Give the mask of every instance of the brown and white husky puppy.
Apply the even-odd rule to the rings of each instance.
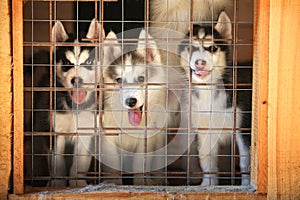
[[[233,0],[164,0],[149,0],[150,8],[150,32],[152,36],[156,39],[159,47],[162,51],[161,52],[163,63],[165,63],[169,66],[178,66],[180,61],[180,60],[177,54],[178,52],[178,46],[180,43],[182,38],[189,32],[191,24],[190,22],[199,24],[200,23],[208,23],[212,24],[218,17],[219,13],[223,10],[230,10],[233,6]]]
[[[157,28],[170,29],[179,32],[183,34],[187,34],[189,30],[190,20],[196,23],[201,23],[205,21],[210,22],[217,19],[219,14],[221,11],[233,6],[233,0],[193,0],[193,7],[190,0],[150,0],[150,10],[151,28]],[[152,35],[155,37],[165,37],[167,33],[166,30],[162,32],[156,34],[158,35]],[[191,9],[193,10],[192,20],[191,18]]]
[[[188,66],[191,70],[192,84],[192,108],[191,106],[192,127],[197,134],[198,150],[200,165],[204,173],[202,184],[204,186],[218,184],[218,176],[213,172],[218,172],[218,165],[219,145],[229,143],[233,137],[236,137],[237,146],[240,154],[240,168],[241,172],[249,173],[249,161],[250,157],[249,148],[249,143],[241,132],[234,128],[248,127],[245,112],[243,111],[251,111],[251,96],[247,96],[238,90],[233,91],[233,86],[224,87],[224,84],[232,83],[232,68],[227,67],[228,51],[229,44],[227,42],[231,40],[232,32],[231,21],[225,12],[221,12],[217,23],[214,27],[210,26],[203,26],[195,25],[192,44],[182,43],[179,48],[182,66]],[[248,174],[242,174],[242,185],[249,185],[250,181]],[[247,75],[237,74],[240,79],[251,77],[251,72]],[[234,104],[233,92],[237,92],[236,105],[236,110]]]
[[[48,183],[49,186],[58,187],[69,185],[66,180],[60,180],[68,176],[70,186],[83,186],[87,184],[85,180],[80,180],[85,175],[80,175],[79,172],[88,172],[91,160],[91,155],[94,150],[92,143],[95,124],[95,112],[97,105],[95,98],[97,85],[100,75],[100,70],[97,63],[95,47],[87,45],[88,41],[82,41],[83,36],[76,37],[76,34],[67,34],[63,25],[60,21],[57,21],[52,29],[52,41],[61,44],[54,47],[53,56],[53,87],[59,89],[52,92],[52,115],[50,115],[50,92],[37,92],[35,96],[35,108],[41,110],[36,112],[34,118],[34,131],[45,132],[49,132],[52,128],[53,134],[58,134],[53,137],[53,147],[52,156],[49,160],[51,170],[50,174],[53,180]],[[98,38],[102,34],[104,37],[104,33],[99,23],[93,20],[85,37],[92,39]],[[49,72],[44,77],[39,85],[41,87],[50,87]],[[86,132],[90,135],[85,136]]]
[[[174,70],[172,70],[161,64],[161,57],[155,41],[147,34],[145,30],[141,30],[136,50],[121,54],[121,45],[116,42],[109,48],[104,48],[104,55],[112,55],[116,58],[103,72],[105,91],[103,124],[104,132],[102,139],[102,161],[105,165],[104,172],[113,172],[120,171],[134,173],[133,184],[139,185],[143,184],[150,185],[162,184],[164,179],[160,178],[160,174],[153,175],[153,171],[160,172],[167,164],[167,155],[165,146],[167,141],[167,127],[178,123],[178,116],[179,102],[176,92],[170,95],[167,87],[167,83],[176,82],[180,82],[180,78],[185,78]],[[116,39],[116,35],[112,32],[107,35],[107,40],[112,39]],[[122,184],[122,180],[119,178],[109,180],[118,184]],[[106,134],[117,134],[115,135],[104,135]]]

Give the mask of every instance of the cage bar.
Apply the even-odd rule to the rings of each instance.
[[[124,33],[128,24],[141,23],[146,32],[151,28],[150,24],[152,23],[149,16],[149,6],[150,0],[144,0],[144,20],[130,19],[125,18],[127,1],[121,0],[121,19],[111,20],[106,20],[105,9],[106,5],[117,0],[108,1],[102,0],[79,0],[75,1],[67,0],[34,0],[30,1],[23,1],[23,3],[34,2],[46,2],[49,6],[49,13],[48,20],[42,19],[24,19],[23,22],[32,22],[32,40],[22,42],[24,48],[49,48],[51,53],[56,48],[63,46],[74,47],[95,47],[96,55],[96,63],[102,60],[103,53],[101,48],[104,43],[104,38],[100,34],[100,38],[94,39],[90,39],[84,38],[83,41],[91,41],[91,43],[69,43],[61,42],[57,43],[52,40],[51,34],[53,25],[56,20],[60,20],[67,23],[74,24],[75,33],[79,35],[79,26],[91,21],[79,18],[79,3],[83,2],[88,3],[89,1],[94,13],[94,17],[103,27],[115,23],[120,23],[121,29],[121,38],[116,39],[123,46],[129,45],[139,40],[138,38],[126,38]],[[35,131],[24,131],[24,136],[33,138],[41,136],[50,138],[50,145],[49,154],[50,160],[55,159],[53,145],[55,145],[57,136],[80,136],[83,132],[85,136],[94,136],[100,138],[100,142],[94,141],[94,147],[100,146],[98,153],[93,152],[93,171],[85,172],[78,172],[78,174],[89,175],[85,177],[70,177],[66,176],[59,178],[53,177],[51,169],[49,177],[30,177],[31,181],[42,179],[43,180],[59,179],[64,180],[92,180],[94,184],[109,178],[105,175],[115,175],[122,178],[136,174],[142,175],[143,179],[149,177],[149,174],[160,174],[161,172],[142,173],[136,172],[129,173],[124,171],[118,173],[102,172],[102,159],[103,153],[101,149],[103,135],[98,132],[109,131],[114,131],[105,136],[116,136],[120,135],[117,127],[103,127],[102,121],[104,109],[102,103],[105,92],[114,91],[117,89],[107,89],[102,86],[117,86],[119,83],[105,83],[101,75],[99,80],[85,85],[93,86],[91,90],[97,92],[94,98],[95,105],[94,111],[99,111],[99,121],[95,113],[93,119],[95,123],[93,127],[85,128],[78,128],[76,133],[54,132],[52,125],[49,132]],[[240,53],[237,47],[244,46],[252,49],[252,42],[239,37],[240,25],[252,25],[251,21],[240,20],[240,5],[243,3],[238,0],[234,0],[234,7],[232,23],[234,32],[232,41],[233,54],[232,56],[233,64],[226,67],[233,71],[233,82],[219,85],[224,86],[233,93],[233,108],[234,124],[232,128],[213,128],[209,130],[221,130],[232,131],[232,142],[231,151],[229,155],[216,154],[217,157],[231,158],[231,167],[229,172],[225,171],[209,172],[212,174],[227,175],[218,179],[228,179],[231,185],[237,185],[239,177],[243,173],[236,169],[237,159],[241,158],[236,152],[236,147],[235,143],[237,134],[250,134],[252,127],[237,127],[236,123],[237,107],[236,103],[237,99],[237,92],[241,90],[250,91],[248,88],[252,86],[252,82],[238,83],[237,71],[239,67],[250,68],[252,66],[241,66],[238,64]],[[56,82],[51,80],[55,76],[56,70],[52,74],[53,64],[56,54],[49,53],[50,61],[49,65],[44,65],[45,69],[50,70],[49,87],[36,87],[33,85],[29,87],[24,87],[24,92],[45,92],[49,93],[50,103],[50,125],[54,120],[51,114],[57,111],[53,99],[58,92],[67,91],[72,91],[72,88],[63,88],[55,87]],[[167,179],[186,179],[188,186],[193,178],[191,175],[201,175],[205,173],[201,171],[197,172],[190,171],[191,162],[190,157],[198,155],[190,155],[190,150],[188,147],[188,152],[186,156],[187,160],[187,171],[173,171],[166,168],[161,176],[165,181],[167,186]],[[188,128],[164,128],[165,131],[185,131],[191,136],[195,130],[208,130],[208,128],[201,127],[193,128],[191,123],[192,117],[192,90],[193,86],[206,85],[218,86],[218,84],[201,84],[193,83],[191,70],[188,75],[189,79],[188,83],[189,103],[189,124]],[[75,15],[73,19],[57,19],[56,7],[63,2],[74,2],[73,8]],[[48,23],[49,33],[49,41],[35,41],[33,26],[38,26],[34,23]],[[162,83],[147,83],[139,84],[145,86],[145,111],[148,111],[148,86],[154,86],[183,86],[186,84]],[[191,32],[193,32],[193,25],[200,22],[193,20],[195,0],[190,0],[190,20],[185,22],[189,24]],[[134,128],[122,127],[122,129],[127,131],[136,130],[144,131],[144,135],[149,131],[156,130],[155,128]],[[179,38],[167,38],[168,46],[178,43]],[[33,113],[39,111],[47,111],[42,109],[34,109],[33,103],[30,109],[27,108],[21,109]],[[40,65],[33,62],[30,64],[25,64],[24,68],[34,68]],[[165,43],[165,38],[154,38],[159,45]],[[145,137],[144,153],[147,153],[147,138]],[[190,43],[193,40],[192,33],[189,38],[184,40]],[[41,156],[47,154],[34,154],[32,151],[32,161],[34,156]],[[167,59],[165,66],[167,72],[169,69],[169,64]],[[102,71],[104,67],[100,64],[96,71],[98,70]],[[50,161],[50,167],[55,169],[54,162]],[[145,127],[148,123],[147,115],[145,115]],[[249,110],[244,110],[244,114],[251,114]],[[74,153],[65,155],[75,156],[81,156]],[[165,159],[174,155],[164,155]],[[146,168],[146,158],[144,158],[144,168]],[[171,133],[167,133],[165,137],[173,135]],[[131,84],[122,83],[123,87]],[[146,43],[148,43],[150,38],[146,37]],[[112,110],[115,112],[122,112],[122,110]],[[198,42],[205,42],[207,39],[203,39]],[[146,73],[146,80],[148,80],[148,73]],[[99,108],[95,107],[99,101]],[[240,131],[245,131],[248,133],[240,133]],[[214,20],[208,22],[214,24]],[[97,164],[97,158],[101,161]],[[122,151],[121,156],[126,154]],[[224,42],[224,38],[219,40]],[[245,87],[245,89],[240,89],[240,87]],[[80,135],[77,131],[81,131]],[[216,39],[213,41],[220,41]],[[148,53],[146,49],[146,56]],[[145,62],[145,68],[147,63]]]

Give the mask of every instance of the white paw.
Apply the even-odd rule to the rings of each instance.
[[[247,176],[242,176],[242,178],[241,185],[246,186],[250,185],[250,179],[249,175],[245,175]]]
[[[70,180],[69,183],[70,186],[73,187],[84,187],[88,185],[86,181],[84,180]]]
[[[203,180],[201,184],[201,186],[209,186],[218,185],[218,180],[215,178],[203,178]]]

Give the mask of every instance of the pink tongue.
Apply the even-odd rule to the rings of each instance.
[[[73,91],[72,93],[72,97],[73,101],[77,104],[81,104],[85,101],[86,95],[86,91],[80,90],[78,91]]]
[[[135,126],[139,125],[142,119],[142,114],[139,108],[135,109],[130,109],[129,112],[129,121],[131,124],[131,125]]]
[[[209,72],[205,70],[196,70],[195,73],[199,76],[205,76],[209,74]]]

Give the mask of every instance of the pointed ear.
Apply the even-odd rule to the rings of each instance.
[[[180,66],[187,67],[188,67],[189,63],[189,59],[190,55],[189,55],[190,53],[188,48],[186,46],[180,53]]]
[[[143,29],[140,34],[139,37],[139,39],[137,47],[137,53],[141,54],[141,55],[146,57],[146,62],[155,62],[160,63],[161,61],[161,59],[159,51],[156,43],[150,35],[151,34],[145,33],[147,32]],[[147,52],[146,50],[147,48]]]
[[[67,40],[69,36],[68,35],[63,25],[60,21],[57,21],[54,25],[52,29],[52,41],[55,42],[63,42]]]
[[[111,64],[111,62],[112,62],[120,56],[121,56],[122,51],[121,50],[121,45],[118,43],[116,34],[112,31],[110,31],[107,36],[105,40],[104,39],[103,52],[103,65],[106,66]]]
[[[232,39],[232,27],[230,18],[228,16],[224,10],[223,12],[221,12],[218,19],[218,23],[216,24],[215,29],[221,34],[222,38],[230,40]]]
[[[98,39],[102,37],[103,38],[105,37],[105,33],[103,28],[100,23],[99,23],[95,21],[97,20],[93,19],[89,27],[88,32],[86,36],[86,38],[91,39]]]

